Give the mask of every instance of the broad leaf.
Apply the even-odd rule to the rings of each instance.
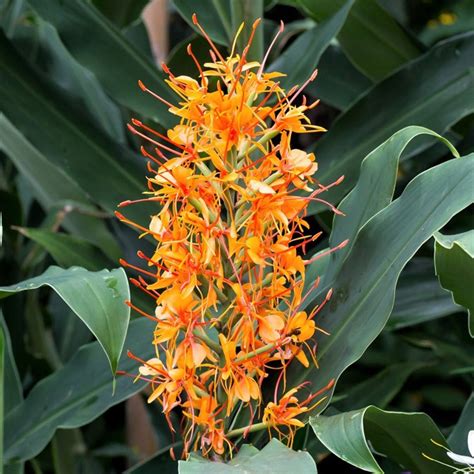
[[[279,71],[288,75],[280,80],[283,88],[289,89],[297,84],[302,85],[309,77],[318,64],[321,56],[329,45],[331,41],[337,34],[344,23],[355,0],[349,0],[344,3],[343,7],[330,18],[299,36],[269,68],[270,71]],[[305,58],[300,57],[303,50],[305,53]]]
[[[372,87],[372,83],[349,62],[340,48],[330,44],[318,62],[318,75],[315,81],[309,84],[305,90],[311,96],[321,99],[322,102],[344,111],[363,94]]]
[[[110,261],[94,246],[85,240],[68,234],[49,231],[44,229],[22,228],[17,228],[21,233],[41,246],[51,255],[58,265],[65,268],[73,266],[80,266],[92,271],[98,271],[110,266]]]
[[[4,386],[3,401],[4,411],[8,413],[23,400],[22,387],[21,382],[12,349],[10,336],[5,321],[2,310],[0,308],[0,327],[3,333],[4,345],[4,363],[3,382]]]
[[[25,22],[22,17],[31,15],[31,11],[24,4],[23,12],[13,25],[10,31],[5,30],[7,36],[30,62],[35,67],[68,93],[71,103],[80,104],[85,110],[90,119],[113,139],[121,142],[125,142],[125,134],[120,109],[105,92],[93,74],[78,63],[70,54],[61,41],[54,27],[37,16],[34,22]]]
[[[432,443],[431,439],[441,444],[446,445],[445,439],[430,417],[423,413],[407,413],[383,411],[373,405],[365,408],[329,417],[324,416],[310,417],[310,423],[318,439],[333,453],[342,459],[365,471],[383,473],[375,459],[369,447],[369,441],[375,452],[382,454],[411,472],[428,472],[433,474],[452,473],[451,469],[424,458],[423,453],[439,461],[449,462],[444,450]]]
[[[70,178],[97,203],[110,212],[114,212],[118,203],[126,199],[137,197],[141,194],[143,187],[138,177],[137,156],[130,150],[114,142],[99,130],[94,128],[78,111],[77,115],[66,105],[65,98],[59,89],[55,88],[35,73],[24,59],[16,53],[10,42],[0,32],[0,77],[4,86],[0,91],[0,102],[5,115],[35,148],[55,166],[67,172]],[[136,208],[129,211],[137,216],[146,216],[146,210]]]
[[[453,430],[448,437],[448,441],[450,446],[454,452],[464,455],[468,455],[470,454],[467,448],[467,444],[468,434],[470,430],[474,429],[473,421],[474,419],[474,391],[467,401],[457,422]]]
[[[68,50],[80,64],[92,71],[108,93],[121,104],[133,110],[158,121],[165,126],[173,123],[173,118],[167,111],[167,107],[163,104],[142,91],[137,84],[139,79],[149,88],[167,99],[172,98],[171,94],[163,81],[164,75],[146,56],[127,40],[120,30],[102,15],[91,3],[80,0],[70,0],[66,2],[61,2],[57,0],[29,0],[30,4],[44,20],[48,21],[55,27]]]
[[[388,205],[392,200],[395,189],[399,159],[404,150],[413,139],[421,135],[427,135],[435,137],[446,145],[455,156],[459,156],[457,152],[449,142],[439,135],[425,128],[412,126],[399,131],[369,154],[362,162],[359,179],[356,185],[346,198],[342,201],[338,208],[344,215],[335,215],[333,226],[329,242],[329,247],[334,247],[345,239],[349,239],[349,244],[342,249],[332,254],[328,269],[324,276],[324,282],[331,282],[347,256],[350,252],[360,229],[376,214]]]
[[[170,449],[178,449],[182,446],[182,442],[177,442],[169,446],[166,446],[147,459],[139,462],[124,472],[124,474],[156,474],[156,472],[160,472],[160,474],[176,474],[178,470],[178,462],[171,459],[170,454]]]
[[[64,170],[56,166],[35,148],[27,140],[4,115],[0,113],[0,147],[28,181],[32,193],[45,210],[55,208],[63,202],[63,206],[82,208],[92,214],[95,210],[88,196]],[[73,233],[84,238],[92,238],[110,258],[117,259],[120,254],[120,249],[100,218],[91,217],[80,210],[77,212],[72,212],[64,218],[63,226]]]
[[[441,43],[424,55],[402,68],[370,90],[356,102],[332,124],[330,131],[319,141],[315,149],[319,163],[318,180],[326,185],[345,175],[344,182],[325,193],[324,198],[333,203],[337,203],[356,182],[359,175],[360,164],[364,157],[401,128],[412,125],[428,127],[438,133],[442,133],[451,125],[474,111],[474,76],[471,70],[474,59],[474,33],[460,36]],[[311,206],[311,212],[319,212],[324,206],[317,204]]]
[[[469,321],[469,331],[471,336],[474,337],[474,294],[473,290],[474,272],[474,230],[472,230],[461,234],[451,235],[444,235],[440,233],[435,234],[436,245],[435,246],[435,269],[440,281],[442,287],[452,292],[454,301],[467,309]]]
[[[398,282],[394,307],[387,324],[386,329],[398,329],[419,324],[458,312],[462,309],[453,302],[451,295],[447,291],[440,287],[439,282],[434,273],[433,259],[420,257],[413,259],[403,271]]]
[[[95,342],[82,347],[70,361],[61,368],[35,385],[25,400],[9,413],[5,420],[5,461],[10,462],[32,458],[44,448],[58,428],[74,428],[85,425],[95,419],[110,407],[128,398],[143,388],[143,382],[133,383],[133,379],[125,376],[117,379],[115,392],[112,393],[112,376],[102,355],[99,343]],[[152,356],[154,351],[149,338],[144,336],[152,333],[154,325],[144,318],[131,322],[126,341],[126,347],[146,358]],[[136,372],[137,363],[123,354],[119,364],[120,369],[126,372]]]
[[[331,335],[317,337],[319,369],[295,370],[289,371],[289,386],[295,386],[303,380],[311,380],[314,391],[325,385],[332,379],[337,378],[351,364],[360,358],[370,344],[383,329],[393,307],[396,284],[401,271],[421,245],[429,239],[431,235],[446,224],[453,216],[472,203],[472,190],[474,177],[474,154],[465,157],[448,161],[419,175],[409,183],[400,197],[375,215],[359,232],[348,256],[330,285],[334,290],[331,301],[318,317],[317,324]],[[359,205],[364,206],[367,202],[361,201]]]
[[[357,0],[344,27],[339,34],[338,39],[343,49],[354,64],[369,77],[375,80],[379,80],[408,61],[416,57],[420,52],[415,42],[375,0]],[[344,0],[298,0],[299,4],[318,22],[327,18],[331,15],[342,5]]]
[[[408,378],[412,373],[425,365],[424,363],[410,362],[403,362],[388,366],[374,376],[368,378],[362,382],[353,386],[339,396],[337,391],[332,402],[338,410],[343,411],[362,408],[370,404],[374,404],[381,408],[385,408],[402,388]]]
[[[0,287],[0,299],[25,290],[36,289],[45,285],[52,288],[87,326],[98,340],[106,354],[113,372],[115,373],[120,355],[123,347],[130,316],[130,308],[124,304],[124,300],[130,299],[130,294],[127,279],[123,269],[105,270],[98,272],[91,272],[79,267],[72,267],[66,270],[58,267],[52,266],[41,275],[24,281],[15,285]]]
[[[232,35],[236,33],[243,22],[244,24],[243,29],[236,41],[236,52],[241,53],[248,43],[252,30],[252,26],[255,20],[261,19],[262,22],[256,31],[247,55],[248,60],[253,61],[262,61],[264,54],[264,29],[263,20],[264,0],[242,0],[238,1],[230,1],[232,26]],[[212,3],[216,5],[223,2],[223,0],[216,0]]]
[[[4,400],[5,396],[4,392],[5,384],[5,363],[6,341],[5,335],[2,327],[0,327],[0,472],[2,472],[3,460],[3,445],[4,413]]]
[[[288,448],[276,439],[272,439],[261,451],[250,445],[244,445],[236,456],[227,464],[219,462],[212,462],[206,459],[196,456],[191,456],[190,460],[186,461],[179,461],[179,474],[219,474],[223,473],[236,474],[241,474],[245,472],[247,474],[286,474],[290,471],[303,473],[307,474],[316,473],[316,465],[309,453],[303,452],[297,452]]]
[[[192,15],[196,14],[199,22],[213,41],[225,46],[229,46],[234,33],[232,29],[231,10],[231,4],[230,0],[212,0],[205,2],[190,2],[187,0],[173,0],[173,3],[180,14],[189,24],[192,27],[199,33],[199,29],[193,24]]]

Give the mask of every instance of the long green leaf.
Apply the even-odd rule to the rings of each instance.
[[[141,91],[137,84],[138,80],[142,80],[147,86],[163,97],[171,98],[171,94],[163,81],[163,73],[121,33],[119,29],[103,16],[91,3],[80,0],[69,0],[65,2],[57,0],[28,0],[30,4],[44,20],[48,21],[55,27],[68,50],[76,59],[81,64],[92,71],[103,86],[113,98],[123,105],[133,110],[158,121],[164,125],[170,125],[173,121],[172,117],[167,111],[167,107]]]
[[[431,438],[438,443],[446,445],[445,439],[430,417],[423,413],[407,413],[383,411],[373,405],[359,410],[352,411],[329,417],[319,416],[310,418],[310,423],[317,437],[329,450],[342,459],[365,471],[380,473],[384,472],[377,463],[368,444],[369,440],[375,452],[380,453],[412,472],[437,474],[446,473],[452,473],[451,469],[424,458],[423,453],[441,462],[449,462],[444,450],[432,443]]]
[[[442,133],[451,125],[474,111],[474,76],[472,72],[474,64],[474,33],[460,36],[439,44],[428,53],[417,59],[371,89],[338,118],[329,131],[318,143],[315,149],[320,166],[318,178],[322,183],[328,184],[344,175],[344,181],[323,195],[330,202],[335,203],[342,198],[357,180],[361,163],[364,157],[401,128],[412,125],[428,127],[438,133]],[[311,208],[311,212],[319,212],[324,207],[315,203]]]
[[[232,25],[231,0],[209,0],[205,2],[190,2],[187,0],[173,0],[173,3],[179,13],[189,24],[193,28],[199,33],[199,29],[194,24],[192,20],[192,15],[196,13],[199,22],[213,41],[228,47],[233,36]]]
[[[341,395],[336,392],[334,399],[335,406],[338,410],[343,411],[351,410],[362,408],[370,404],[378,405],[378,407],[385,408],[401,389],[408,378],[413,372],[424,366],[424,363],[412,362],[403,362],[388,366],[374,376],[368,378],[362,382],[351,387]]]
[[[338,37],[340,43],[347,55],[355,65],[369,77],[375,80],[381,79],[406,62],[416,57],[420,52],[415,42],[375,0],[357,0],[345,24]],[[299,4],[317,21],[321,21],[329,17],[343,4],[344,0],[298,0]]]
[[[243,22],[245,26],[237,39],[237,52],[241,53],[248,43],[252,30],[252,26],[255,20],[259,19],[263,20],[264,0],[241,0],[237,2],[233,1],[230,2],[231,8],[232,32],[235,33]],[[254,37],[247,56],[249,60],[262,61],[264,54],[264,27],[262,23],[255,32]]]
[[[330,45],[323,54],[318,64],[318,75],[315,81],[309,84],[305,90],[310,95],[321,100],[324,103],[344,111],[370,88],[373,84],[349,62],[340,48],[334,45]]]
[[[3,332],[4,344],[4,371],[3,375],[4,379],[4,390],[3,399],[5,412],[8,413],[23,400],[22,387],[12,348],[9,332],[1,308],[0,310],[0,326]]]
[[[55,28],[50,24],[38,18],[35,23],[35,29],[31,34],[38,37],[39,42],[46,52],[48,65],[47,74],[60,83],[62,88],[66,89],[71,96],[83,102],[85,107],[95,122],[99,126],[115,141],[125,142],[125,134],[120,109],[105,92],[92,72],[80,65],[70,54],[61,41]]]
[[[305,80],[309,77],[318,64],[321,57],[333,38],[339,31],[344,23],[355,0],[348,0],[344,4],[335,14],[325,21],[304,33],[300,35],[290,47],[280,56],[273,62],[269,68],[270,71],[279,71],[288,75],[280,80],[283,87],[288,89],[297,84],[302,85]],[[303,50],[305,53],[305,58],[300,57]]]
[[[41,381],[32,389],[25,401],[8,414],[5,420],[5,461],[11,462],[30,459],[40,452],[47,444],[57,428],[76,428],[91,422],[109,408],[128,398],[144,387],[142,382],[134,383],[130,377],[118,377],[114,394],[112,394],[112,378],[106,361],[101,355],[102,349],[97,341],[82,347],[70,361],[62,368]],[[125,345],[145,358],[153,356],[153,348],[149,338],[143,335],[152,334],[153,325],[144,318],[131,322]],[[126,372],[136,372],[136,362],[123,354],[119,364],[120,369]]]
[[[467,444],[468,434],[470,430],[474,429],[473,423],[474,417],[474,391],[467,401],[457,422],[453,430],[448,437],[448,441],[450,446],[454,452],[465,455],[469,455]]]
[[[0,33],[0,77],[4,85],[0,90],[0,103],[5,114],[33,145],[54,165],[63,170],[97,203],[110,212],[114,211],[118,203],[127,198],[141,194],[142,186],[136,175],[137,167],[130,164],[138,162],[135,154],[114,142],[82,118],[79,113],[73,114],[59,90],[42,80],[16,52],[8,40]],[[146,216],[145,210],[131,209],[138,216]]]
[[[439,135],[428,129],[421,127],[412,126],[399,131],[369,154],[362,162],[359,181],[350,193],[339,205],[339,210],[346,215],[335,215],[333,226],[329,242],[329,247],[334,247],[345,239],[349,239],[349,244],[342,249],[332,254],[328,269],[324,276],[324,282],[331,282],[347,256],[350,252],[360,229],[376,214],[392,201],[396,183],[398,166],[401,154],[413,139],[421,135],[433,136],[445,144],[455,156],[459,156],[457,152],[449,142]]]
[[[444,235],[440,233],[435,234],[436,245],[435,246],[435,269],[440,281],[442,287],[452,292],[454,301],[467,309],[469,321],[468,326],[470,335],[474,338],[474,294],[472,285],[474,281],[474,229],[464,233],[453,235]]]
[[[17,228],[22,234],[36,242],[48,252],[59,266],[67,268],[73,266],[79,266],[92,271],[98,271],[110,266],[111,262],[97,248],[85,240],[74,236],[63,233],[54,232],[42,229],[24,228]]]
[[[131,299],[126,275],[123,269],[105,270],[98,272],[91,272],[79,267],[72,267],[66,270],[53,266],[41,275],[24,281],[15,285],[0,287],[0,299],[10,296],[21,291],[35,289],[45,285],[52,288],[87,326],[95,336],[105,351],[113,373],[116,371],[118,362],[124,343],[130,316],[130,308],[124,304],[124,300]]]
[[[191,456],[190,460],[186,461],[179,461],[179,474],[219,474],[223,473],[236,474],[286,474],[290,471],[298,472],[308,474],[317,473],[316,465],[309,453],[303,452],[296,452],[288,448],[276,439],[272,439],[261,451],[250,445],[244,445],[236,456],[227,464],[220,462],[212,462],[206,459],[196,456]]]
[[[67,206],[74,207],[74,205],[88,209],[92,214],[95,210],[89,197],[63,169],[56,166],[28,142],[15,126],[2,114],[0,114],[0,147],[28,181],[31,187],[32,193],[46,211],[56,207],[61,203],[65,203],[63,207]],[[115,240],[108,231],[104,223],[101,219],[79,212],[73,212],[67,215],[63,223],[64,227],[75,234],[93,240],[111,259],[117,259],[120,254],[120,250]],[[72,205],[66,201],[72,201]]]
[[[4,404],[5,370],[5,360],[6,344],[4,332],[2,327],[0,327],[0,474],[3,474],[3,458],[4,420]]]
[[[315,390],[325,385],[332,379],[337,378],[347,367],[358,359],[384,327],[393,307],[396,284],[401,271],[420,246],[457,213],[472,203],[471,190],[474,184],[474,154],[465,157],[448,161],[421,174],[410,182],[400,197],[378,213],[359,231],[350,253],[330,285],[334,290],[330,303],[318,318],[318,325],[331,335],[317,337],[319,369],[295,370],[289,371],[289,386],[295,386],[303,380],[310,380]]]
[[[460,311],[460,307],[454,303],[449,292],[440,287],[439,282],[434,274],[433,261],[431,258],[420,258],[413,259],[402,273],[398,282],[394,307],[387,324],[386,329],[398,329],[411,326],[453,314]]]

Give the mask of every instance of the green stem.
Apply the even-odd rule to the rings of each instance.
[[[226,436],[229,438],[237,437],[245,433],[250,433],[263,430],[268,428],[270,426],[268,423],[264,422],[260,422],[252,425],[235,429],[228,432]]]
[[[251,358],[267,351],[275,348],[283,344],[284,342],[285,341],[280,341],[278,342],[270,343],[263,346],[253,351],[239,357],[234,360],[234,363],[240,363]]]
[[[274,129],[270,129],[266,134],[262,136],[258,142],[254,144],[249,148],[245,150],[242,151],[238,156],[238,161],[242,158],[247,154],[249,154],[258,149],[259,149],[259,145],[264,145],[270,140],[276,136],[279,132],[279,130]]]
[[[219,354],[221,354],[221,347],[206,334],[204,329],[202,328],[198,328],[193,331],[193,334],[207,345],[213,350]]]

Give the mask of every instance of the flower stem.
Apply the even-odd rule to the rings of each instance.
[[[238,160],[242,159],[246,154],[250,154],[261,146],[265,145],[266,143],[277,135],[279,134],[279,130],[275,129],[270,129],[267,133],[263,135],[257,143],[255,143],[247,149],[238,154]]]
[[[214,341],[206,334],[204,329],[202,328],[198,328],[193,331],[194,335],[206,344],[213,350],[219,354],[221,354],[221,348],[219,344]]]
[[[286,339],[275,342],[267,344],[253,351],[243,355],[239,357],[234,360],[234,363],[239,363],[249,359],[263,353],[273,349],[282,345],[286,343]]]
[[[236,437],[241,435],[245,433],[250,433],[258,431],[265,429],[269,427],[269,424],[265,422],[261,422],[252,425],[235,429],[228,432],[226,436],[229,438]]]

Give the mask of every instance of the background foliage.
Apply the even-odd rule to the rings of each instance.
[[[243,19],[266,18],[250,54],[260,59],[283,18],[287,29],[270,57],[269,68],[286,72],[285,86],[302,83],[316,66],[320,74],[307,93],[322,100],[312,119],[329,130],[322,138],[299,144],[317,153],[320,181],[327,184],[344,174],[345,180],[326,196],[347,215],[335,217],[320,205],[311,208],[313,230],[324,230],[327,238],[310,252],[320,252],[349,238],[349,246],[312,264],[309,281],[320,275],[322,284],[307,304],[313,304],[332,287],[335,295],[317,323],[332,335],[317,339],[320,369],[289,371],[292,384],[308,379],[316,388],[338,378],[334,393],[298,435],[292,451],[259,435],[226,468],[195,457],[178,465],[182,473],[219,472],[266,472],[270,459],[273,471],[323,472],[453,472],[422,457],[421,453],[446,462],[444,450],[429,442],[431,438],[465,455],[467,430],[474,428],[473,259],[472,203],[474,191],[474,6],[471,0],[240,0],[172,1],[170,8],[170,52],[166,61],[175,73],[196,75],[185,48],[190,41],[198,58],[205,59],[208,49],[189,21],[194,10],[211,36],[225,52],[234,31]],[[138,78],[163,96],[169,97],[160,68],[155,63],[141,14],[147,0],[66,0],[1,0],[0,5],[0,236],[1,359],[0,426],[3,430],[3,470],[7,473],[34,473],[179,472],[177,463],[169,458],[170,446],[178,449],[156,405],[147,406],[138,392],[144,387],[126,377],[113,378],[115,369],[133,373],[136,365],[122,351],[129,348],[145,358],[149,350],[150,323],[132,315],[122,303],[129,295],[143,307],[149,303],[129,288],[123,270],[117,269],[120,255],[133,262],[137,236],[112,218],[118,202],[139,196],[144,186],[145,167],[137,152],[141,143],[125,129],[131,115],[165,128],[174,122],[164,107],[141,92],[137,85]],[[148,211],[144,205],[127,211],[135,220],[146,222]]]

